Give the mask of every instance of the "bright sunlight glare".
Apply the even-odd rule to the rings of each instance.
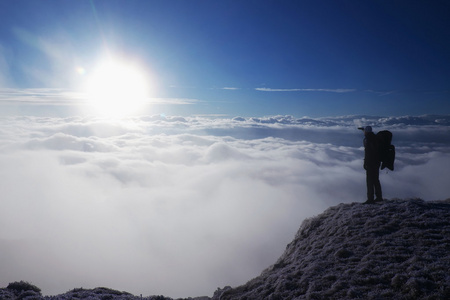
[[[89,106],[93,109],[95,114],[106,116],[118,117],[138,113],[143,109],[148,99],[150,86],[148,77],[144,71],[135,64],[123,60],[111,58],[100,63],[88,77],[86,90]]]

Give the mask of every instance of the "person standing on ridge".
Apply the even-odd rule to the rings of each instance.
[[[372,126],[367,126],[363,128],[365,137],[363,142],[365,151],[364,160],[364,168],[366,171],[367,198],[366,204],[371,204],[376,202],[380,202],[383,200],[382,195],[381,185],[379,179],[379,170],[381,162],[376,137],[372,130]],[[377,197],[374,199],[374,195]]]

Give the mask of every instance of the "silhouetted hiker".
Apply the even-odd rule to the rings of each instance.
[[[372,126],[365,126],[364,129],[364,136],[365,134],[364,143],[365,154],[364,159],[364,168],[366,171],[367,195],[367,200],[365,203],[369,204],[382,201],[383,200],[382,195],[381,185],[379,179],[380,158],[378,149],[377,140],[375,135],[372,130]],[[374,200],[374,193],[376,197]]]

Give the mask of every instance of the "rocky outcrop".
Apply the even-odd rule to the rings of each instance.
[[[330,208],[320,215],[304,221],[295,238],[287,247],[284,253],[275,264],[266,270],[258,277],[241,286],[216,291],[213,299],[380,299],[450,299],[450,220],[450,201],[430,202],[419,200],[393,200],[378,204],[366,205],[361,203],[343,204]]]

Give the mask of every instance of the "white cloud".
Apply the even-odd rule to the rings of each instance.
[[[236,87],[224,87],[220,89],[229,90],[240,90],[240,88]]]
[[[45,88],[22,89],[6,88],[0,88],[0,104],[5,105],[5,104],[48,105],[55,105],[62,106],[66,105],[79,106],[87,105],[89,100],[87,94],[67,89]],[[148,98],[146,103],[150,104],[185,105],[189,105],[197,103],[202,101],[197,99],[187,98]]]
[[[83,100],[83,95],[79,93],[67,90],[60,89],[46,88],[24,89],[2,88],[4,89],[0,89],[0,102],[3,104],[12,104],[16,103],[32,105],[71,105],[80,104],[80,101]]]
[[[190,98],[149,98],[147,103],[158,104],[178,105],[190,105],[202,102],[201,100]]]
[[[254,89],[258,91],[269,92],[326,92],[343,93],[354,92],[357,90],[355,89],[315,89],[301,88],[285,89],[265,88],[256,88]]]
[[[57,294],[76,287],[106,286],[143,295],[162,294],[172,297],[211,295],[218,286],[242,284],[258,274],[276,260],[293,237],[303,219],[319,213],[331,204],[365,200],[365,176],[362,167],[362,134],[356,128],[359,123],[375,125],[377,129],[392,128],[397,149],[396,170],[387,174],[382,171],[381,178],[385,198],[422,197],[428,200],[449,198],[447,186],[450,152],[448,117],[441,116],[425,125],[416,126],[431,118],[426,115],[417,119],[403,118],[344,117],[315,119],[284,116],[224,119],[215,118],[150,116],[113,122],[101,119],[76,117],[64,118],[9,117],[1,119],[0,134],[0,172],[2,203],[0,214],[0,246],[5,250],[0,253],[0,281],[3,285],[16,280],[28,280],[43,289],[44,294]]]

